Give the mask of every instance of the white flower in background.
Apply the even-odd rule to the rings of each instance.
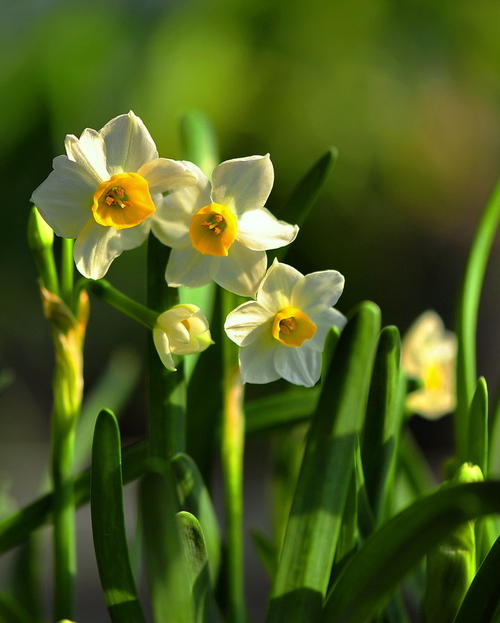
[[[333,325],[343,329],[346,321],[345,317],[333,307],[342,293],[344,285],[344,277],[334,269],[311,273],[305,276],[292,267],[275,261],[267,272],[257,291],[256,300],[244,303],[228,314],[225,324],[225,330],[229,338],[241,347],[239,355],[242,378],[244,382],[265,383],[273,381],[281,377],[292,383],[311,387],[319,380],[321,369],[321,355],[327,333]]]
[[[139,246],[147,236],[157,209],[163,199],[162,193],[176,187],[172,183],[172,176],[177,178],[184,168],[179,162],[158,158],[156,146],[142,121],[133,111],[110,120],[100,131],[86,128],[78,139],[75,135],[67,135],[65,141],[66,155],[60,155],[53,160],[53,170],[48,177],[34,192],[31,199],[57,235],[67,238],[76,238],[74,257],[78,270],[86,277],[96,279],[104,276],[113,260],[124,251]]]
[[[153,332],[153,338],[156,349],[163,364],[170,370],[176,370],[172,355],[184,355],[202,352],[212,344],[208,320],[196,305],[188,304],[179,304],[160,314],[157,319]]]
[[[418,317],[406,334],[402,342],[402,367],[406,374],[420,378],[425,387],[410,394],[407,399],[407,408],[429,419],[436,419],[453,410],[456,402],[455,391],[456,339],[454,334],[445,330],[443,323],[438,314],[433,311],[426,311]]]
[[[276,219],[264,206],[273,186],[274,174],[272,163],[268,155],[242,158],[225,161],[216,167],[212,175],[212,184],[197,166],[187,162],[182,163],[193,175],[178,180],[177,189],[164,199],[153,227],[154,235],[165,244],[173,248],[166,270],[166,279],[169,285],[195,287],[206,284],[213,280],[229,291],[245,296],[253,296],[266,271],[267,263],[266,250],[284,246],[295,240],[299,227]]]

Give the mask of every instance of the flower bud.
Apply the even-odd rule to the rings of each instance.
[[[37,208],[34,205],[31,211],[28,222],[28,242],[30,249],[34,252],[40,251],[52,247],[53,244],[54,234],[52,229],[41,216]]]
[[[153,331],[153,340],[159,356],[166,368],[173,371],[176,369],[172,355],[186,355],[201,352],[213,343],[210,334],[208,320],[196,305],[188,304],[179,304],[157,316],[156,325]]]
[[[435,548],[427,557],[427,583],[423,606],[426,623],[437,621],[441,623],[452,623],[463,599],[476,573],[476,547],[474,525],[474,521],[469,521],[460,526]],[[449,485],[481,481],[484,479],[480,468],[470,463],[464,463],[457,470],[454,476],[448,481]]]

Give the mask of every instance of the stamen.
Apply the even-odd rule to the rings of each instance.
[[[280,330],[280,332],[286,335],[290,334],[297,326],[297,322],[294,316],[287,318],[281,320],[279,324]]]
[[[221,214],[213,213],[208,216],[207,220],[206,220],[201,223],[202,227],[206,228],[217,236],[223,232],[227,225],[224,218]]]
[[[126,192],[124,188],[120,186],[112,186],[105,196],[105,202],[107,206],[112,207],[118,207],[123,209],[129,205],[128,198]]]

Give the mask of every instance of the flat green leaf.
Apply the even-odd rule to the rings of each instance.
[[[193,606],[186,560],[184,556],[176,518],[178,507],[175,495],[174,484],[169,464],[162,460],[156,459],[150,462],[149,470],[141,481],[140,492],[141,515],[143,532],[145,563],[154,616],[156,623],[171,621],[178,623],[193,623]]]
[[[256,434],[277,428],[287,426],[307,420],[313,412],[319,397],[319,387],[309,388],[292,387],[281,392],[260,398],[251,400],[245,403],[246,427],[247,434]]]
[[[193,110],[186,113],[181,121],[181,136],[183,145],[184,157],[199,166],[204,173],[210,178],[213,170],[218,163],[218,148],[216,135],[210,122],[206,116],[200,111]]]
[[[111,619],[117,623],[146,623],[143,615],[130,565],[124,521],[122,487],[120,437],[117,421],[112,412],[103,409],[98,416],[95,429],[92,454],[91,493],[91,510],[93,535],[97,564],[106,602]]]
[[[384,328],[381,333],[373,371],[362,439],[362,461],[367,495],[376,520],[380,522],[385,506],[388,493],[392,490],[399,437],[404,414],[402,397],[403,393],[400,366],[400,341],[399,332],[396,327],[389,326]]]
[[[198,623],[208,623],[216,620],[216,608],[211,585],[207,554],[203,532],[200,523],[194,515],[186,511],[177,512],[177,518],[183,550],[186,557],[189,580],[194,606],[194,621]]]
[[[448,487],[419,500],[384,524],[378,531],[374,532],[347,565],[329,593],[325,604],[321,622],[326,623],[363,623],[375,614],[410,569],[431,549],[463,523],[490,513],[500,512],[500,482],[481,482]]]
[[[458,341],[456,382],[457,392],[457,406],[454,420],[457,455],[460,463],[467,460],[467,434],[469,430],[468,413],[476,382],[476,343],[477,317],[481,291],[489,255],[500,219],[500,183],[498,183],[488,201],[475,234],[468,257],[458,307],[458,320],[456,329]]]
[[[500,538],[498,538],[479,569],[468,591],[454,620],[454,623],[497,623],[500,621],[500,574],[497,572],[500,567]]]
[[[212,338],[215,342],[200,356],[192,373],[188,386],[186,411],[190,415],[186,419],[187,452],[196,463],[206,483],[210,483],[214,460],[218,447],[218,434],[221,423],[222,401],[222,394],[219,381],[222,377],[222,342],[227,339],[222,330],[221,298],[219,289],[216,289],[213,313],[210,327]]]
[[[372,303],[366,302],[361,304],[353,314],[341,335],[329,364],[324,366],[322,390],[316,410],[313,416],[279,561],[278,569],[273,587],[268,619],[269,623],[314,621],[320,611],[323,598],[326,591],[341,525],[341,520],[351,478],[357,437],[362,425],[370,377],[380,326],[380,310]],[[330,358],[327,346],[324,359],[326,364]]]
[[[331,147],[328,151],[319,158],[301,180],[294,189],[288,202],[279,210],[275,210],[276,215],[290,223],[292,223],[302,226],[314,206],[325,183],[333,169],[339,153],[335,147]],[[276,256],[281,261],[288,251],[289,245],[275,251],[268,252],[269,266]]]
[[[97,416],[101,409],[106,408],[116,413],[120,412],[129,399],[138,382],[141,368],[139,356],[129,348],[120,348],[113,352],[102,374],[97,383],[86,396],[82,406],[81,414],[78,420],[75,442],[75,454],[74,467],[75,471],[84,466],[90,456],[93,433]]]
[[[469,421],[468,444],[468,460],[474,464],[479,466],[484,476],[486,476],[488,467],[488,391],[486,381],[483,377],[478,379],[476,388],[470,408],[468,420]]]
[[[25,541],[31,532],[42,526],[50,521],[53,501],[53,495],[49,493],[39,498],[32,503],[8,517],[0,523],[0,555]],[[148,449],[147,444],[143,442],[125,449],[122,468],[123,472],[122,476],[124,484],[134,481],[144,473]],[[90,498],[90,469],[86,469],[74,479],[74,487],[75,505],[79,507],[87,503]]]
[[[277,549],[273,541],[259,530],[251,530],[251,536],[254,547],[258,555],[259,559],[271,580],[274,578],[277,567]]]
[[[221,545],[219,528],[217,518],[210,496],[199,471],[193,460],[186,454],[179,453],[173,457],[171,463],[176,486],[178,503],[180,509],[188,511],[197,517],[202,528],[206,545],[212,582],[215,583],[219,571]]]
[[[0,621],[3,623],[34,623],[34,620],[30,614],[10,595],[5,593],[0,595]]]

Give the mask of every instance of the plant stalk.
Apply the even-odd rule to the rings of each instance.
[[[232,623],[245,623],[244,583],[243,515],[243,467],[245,426],[243,406],[244,390],[238,363],[237,350],[227,338],[223,341],[223,411],[222,434],[222,465],[224,484],[224,501],[227,536],[227,570],[228,620]],[[223,319],[236,305],[235,294],[222,290]]]

